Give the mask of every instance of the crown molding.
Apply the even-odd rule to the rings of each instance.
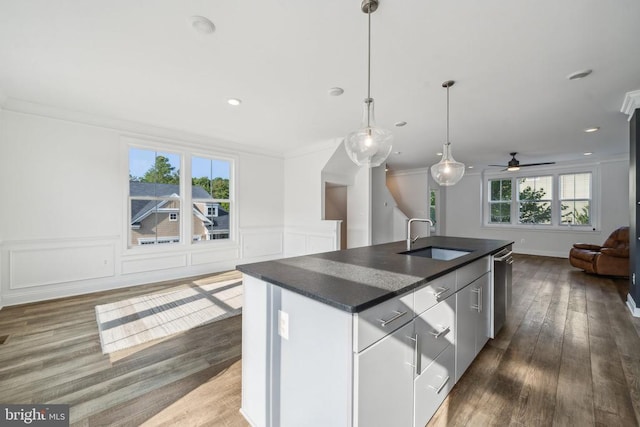
[[[636,109],[640,109],[640,89],[635,91],[627,92],[623,101],[623,103],[620,111],[628,115],[628,120],[630,121]]]
[[[177,141],[211,147],[224,147],[225,150],[240,153],[262,155],[282,159],[284,155],[282,152],[247,145],[227,139],[196,134],[183,131],[159,127],[142,123],[104,117],[76,111],[63,109],[63,108],[6,97],[3,104],[0,92],[0,108],[6,111],[22,114],[38,116],[51,119],[64,121],[111,130],[126,136],[145,138],[156,138],[168,141]]]
[[[293,150],[287,151],[284,155],[284,159],[290,159],[307,155],[331,149],[335,151],[342,142],[344,138],[340,137],[322,141],[309,145],[304,146]]]

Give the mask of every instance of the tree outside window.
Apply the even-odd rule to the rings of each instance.
[[[579,173],[577,174],[566,174],[560,176],[560,196],[561,218],[561,223],[568,225],[591,225],[591,173]]]
[[[179,168],[181,156],[177,154],[144,149],[130,148],[129,153],[129,207],[130,211],[129,246],[148,245],[179,243],[181,240],[178,216],[181,206],[180,183],[180,173]]]
[[[534,177],[518,178],[518,197],[519,217],[518,222],[522,224],[551,224],[552,209],[551,206],[553,197],[552,188],[553,176],[543,176],[541,177]]]
[[[512,192],[512,183],[510,179],[489,180],[489,190],[490,223],[511,223]]]
[[[201,242],[209,240],[230,239],[230,215],[232,207],[230,196],[230,184],[231,162],[226,160],[200,157],[192,157],[193,216],[193,241]]]

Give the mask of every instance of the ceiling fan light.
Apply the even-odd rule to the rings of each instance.
[[[509,166],[511,167],[507,167],[507,171],[516,171],[520,170],[520,167],[518,166]]]

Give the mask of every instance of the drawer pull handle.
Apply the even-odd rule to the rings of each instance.
[[[393,311],[394,315],[391,318],[387,319],[378,319],[379,322],[381,322],[381,327],[385,327],[392,322],[407,314],[407,311],[402,312],[398,311]]]
[[[446,328],[440,331],[430,331],[429,333],[436,339],[440,338],[441,336],[445,335],[450,331],[450,327],[448,325]]]
[[[471,308],[477,310],[479,313],[482,312],[483,308],[482,304],[483,296],[482,288],[480,287],[481,288],[472,289],[471,292],[476,293],[478,296],[478,301],[476,305],[472,305]]]
[[[444,380],[442,384],[438,387],[433,387],[435,386],[429,385],[428,387],[434,390],[439,394],[448,382],[449,382],[450,378],[448,375]]]
[[[450,290],[449,288],[443,287],[436,287],[435,289],[439,290],[439,292],[432,291],[428,291],[437,299],[435,300],[439,300],[441,296]]]
[[[420,357],[418,353],[418,334],[413,335],[415,336],[406,336],[408,339],[414,342],[413,360],[413,364],[406,362],[405,363],[410,366],[416,369],[416,375],[420,375]]]

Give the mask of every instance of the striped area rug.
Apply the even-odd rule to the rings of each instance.
[[[176,286],[176,290],[140,296],[125,300],[95,307],[103,354],[107,354],[188,330],[195,327],[242,313],[242,283],[235,273],[235,278],[223,279],[232,275],[217,275]]]

